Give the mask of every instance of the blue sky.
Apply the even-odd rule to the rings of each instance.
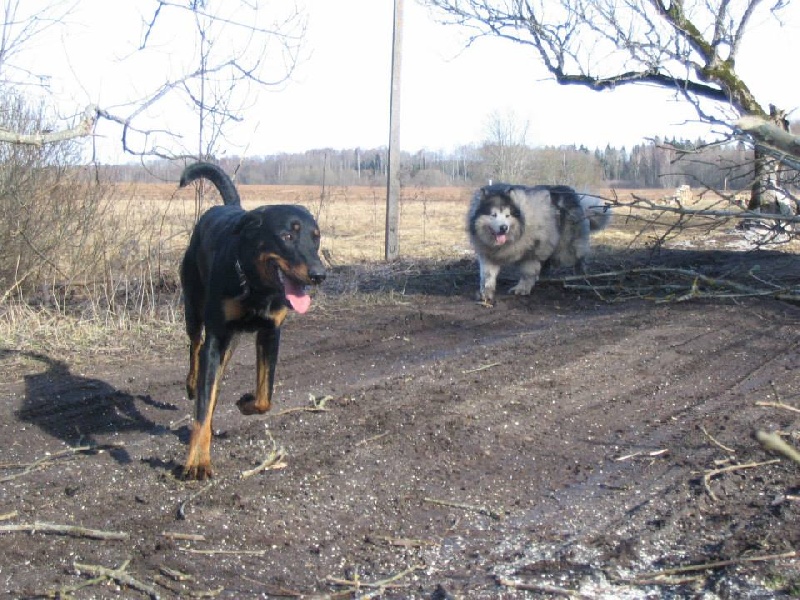
[[[706,128],[685,123],[696,119],[695,111],[663,90],[635,86],[599,93],[575,86],[559,86],[549,79],[529,48],[504,40],[484,39],[466,49],[462,30],[437,24],[416,0],[405,0],[400,144],[403,150],[448,150],[485,140],[491,113],[513,114],[515,119],[528,125],[529,145],[577,144],[593,148],[608,144],[631,146],[655,135],[693,138],[706,132]],[[302,60],[291,82],[274,91],[262,91],[252,97],[252,107],[237,134],[231,153],[255,155],[329,147],[336,149],[387,145],[393,0],[297,0],[309,18]],[[66,27],[50,37],[30,56],[35,72],[50,75],[50,92],[64,113],[77,112],[91,102],[110,108],[135,98],[180,62],[170,54],[153,63],[139,60],[131,51],[139,41],[142,3],[81,0]],[[800,10],[796,3],[782,14],[787,18],[782,28],[769,21],[755,24],[752,45],[743,49],[736,69],[761,101],[792,110],[800,106],[800,80],[791,69],[777,67],[800,55]],[[111,127],[101,126],[98,133],[109,138],[99,143],[106,155],[113,158],[119,134]],[[160,116],[163,127],[180,128],[182,110],[174,109]]]

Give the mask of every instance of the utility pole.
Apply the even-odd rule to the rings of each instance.
[[[385,256],[386,260],[396,259],[399,255],[398,236],[399,212],[399,194],[400,190],[399,173],[400,152],[399,135],[400,124],[401,56],[403,13],[403,0],[394,0],[394,15],[390,107],[390,127],[387,178],[387,195],[385,241]]]

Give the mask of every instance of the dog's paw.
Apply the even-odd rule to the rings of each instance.
[[[519,283],[512,287],[508,292],[515,295],[530,295],[533,285]]]
[[[182,478],[187,481],[194,480],[202,481],[213,477],[213,470],[209,461],[208,463],[190,465],[188,464],[183,467]]]
[[[494,294],[489,295],[483,291],[479,291],[475,296],[475,301],[479,304],[488,307],[493,307],[495,303]]]
[[[262,414],[270,410],[270,406],[269,402],[258,403],[255,397],[252,393],[246,393],[240,397],[240,398],[237,402],[237,406],[241,414],[246,415]]]

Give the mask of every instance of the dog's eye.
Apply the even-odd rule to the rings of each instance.
[[[285,232],[281,234],[281,239],[286,242],[289,242],[293,241],[294,237],[295,236],[291,233],[289,232]]]

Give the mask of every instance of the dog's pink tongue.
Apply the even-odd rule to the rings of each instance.
[[[284,282],[284,288],[286,297],[295,311],[301,314],[305,313],[309,308],[311,304],[311,298],[305,291],[304,287],[292,281],[287,278]]]
[[[507,242],[506,241],[506,235],[504,234],[495,234],[496,245],[502,245]]]

